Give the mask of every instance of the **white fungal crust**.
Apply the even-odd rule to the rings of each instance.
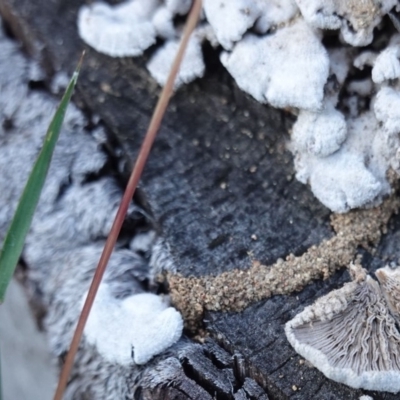
[[[84,333],[87,342],[95,345],[100,354],[108,361],[122,365],[139,364],[145,364],[154,356],[160,353],[178,341],[181,336],[183,327],[183,321],[180,313],[168,305],[168,300],[150,293],[142,293],[129,296],[121,300],[113,297],[107,284],[103,283],[100,287],[86,325]],[[86,294],[82,300],[82,305],[85,298]]]
[[[142,54],[144,50],[156,42],[156,31],[150,19],[157,7],[157,1],[153,0],[133,0],[113,7],[104,3],[95,3],[89,6],[84,6],[80,9],[78,19],[78,29],[80,37],[87,43],[96,50],[102,53],[115,57],[137,56]]]
[[[285,330],[287,338],[296,351],[309,361],[329,378],[355,388],[385,391],[396,393],[400,391],[400,334],[396,325],[399,321],[396,315],[392,314],[383,294],[384,286],[380,287],[375,280],[361,272],[358,279],[344,285],[341,289],[335,290],[318,300],[286,324]],[[399,297],[399,273],[390,273],[392,278],[395,274],[395,285],[387,284],[386,288],[397,292],[395,296]],[[377,274],[388,276],[387,269],[378,270]]]
[[[323,91],[329,72],[329,60],[327,52],[321,44],[318,35],[307,26],[302,20],[298,20],[293,25],[279,29],[275,34],[259,37],[248,33],[236,46],[231,53],[224,52],[221,56],[221,61],[234,78],[240,88],[247,92],[260,102],[268,102],[274,106],[282,108],[293,107],[316,111],[322,107]]]
[[[175,82],[175,88],[178,88],[182,84],[190,82],[199,77],[203,76],[205,68],[200,42],[195,35],[190,39],[182,62]],[[161,48],[157,50],[147,65],[147,68],[156,81],[163,86],[166,82],[174,59],[178,50],[179,44],[179,40],[170,40]]]
[[[219,42],[224,48],[228,50],[232,49],[234,43],[239,41],[247,30],[252,26],[260,15],[260,10],[255,0],[204,0],[203,5],[206,17],[208,21],[213,28]]]

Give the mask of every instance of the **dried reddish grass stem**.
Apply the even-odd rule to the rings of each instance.
[[[167,81],[162,91],[137,159],[125,192],[123,196],[116,216],[102,253],[100,260],[97,267],[71,343],[71,345],[61,372],[57,388],[54,396],[54,400],[61,400],[66,387],[83,331],[103,275],[108,262],[116,242],[130,203],[137,186],[163,117],[173,91],[174,83],[190,36],[198,21],[201,9],[201,0],[195,0],[187,21],[181,43],[178,52],[174,61]]]

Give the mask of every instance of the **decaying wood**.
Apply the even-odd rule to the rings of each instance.
[[[291,157],[286,148],[286,134],[291,122],[290,116],[259,104],[240,92],[218,62],[218,53],[206,47],[207,76],[201,80],[179,90],[174,97],[142,179],[142,186],[169,250],[174,267],[169,274],[202,279],[236,270],[248,270],[253,264],[272,265],[280,258],[304,255],[310,247],[333,239],[335,234],[330,224],[330,213],[313,197],[308,188],[295,180]],[[316,298],[339,286],[349,278],[343,269],[326,275],[326,280],[316,280],[297,293],[274,296],[268,299],[249,301],[241,312],[200,310],[202,328],[213,337],[202,344],[191,342],[180,343],[145,367],[132,383],[139,398],[148,399],[296,399],[356,400],[364,393],[330,381],[297,355],[286,340],[283,329],[284,323]],[[112,59],[88,49],[87,59],[79,80],[77,102],[89,114],[98,114],[110,132],[110,143],[118,142],[130,161],[135,158],[159,90],[144,68],[147,56],[137,59]],[[0,10],[13,32],[24,44],[29,53],[40,61],[50,76],[57,71],[71,72],[84,44],[77,38],[76,17],[81,1],[0,0]],[[360,240],[352,244],[351,257],[356,249],[362,254],[364,266],[373,271],[388,261],[397,261],[400,256],[398,246],[400,218],[395,216],[390,219],[388,230],[374,252]],[[396,395],[369,393],[375,399],[395,400]],[[227,291],[234,296],[236,280],[229,278]],[[340,217],[334,217],[336,234],[340,230]],[[78,371],[84,371],[84,355],[82,355]],[[378,224],[379,238],[386,224]]]

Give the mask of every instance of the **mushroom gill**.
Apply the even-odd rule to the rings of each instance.
[[[351,265],[354,280],[344,285],[341,289],[335,290],[318,300],[286,324],[285,330],[288,340],[298,353],[309,361],[329,378],[355,388],[393,392],[400,392],[400,334],[397,323],[399,314],[395,305],[400,295],[400,271],[393,271],[387,267],[378,270],[376,274],[381,284],[366,274],[361,267]]]

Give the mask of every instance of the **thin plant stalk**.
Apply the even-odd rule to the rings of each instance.
[[[189,14],[181,42],[166,83],[162,91],[151,120],[145,137],[121,202],[106,242],[92,281],[71,342],[70,348],[66,357],[60,376],[57,388],[54,396],[54,400],[61,400],[67,384],[68,380],[84,329],[99,286],[106,267],[116,242],[129,206],[136,189],[143,170],[152,146],[155,139],[173,91],[175,80],[181,63],[191,34],[197,24],[201,9],[201,0],[194,0],[192,8]]]
[[[9,228],[6,234],[0,254],[0,304],[4,301],[5,293],[22,252],[26,236],[29,230],[40,195],[45,182],[54,150],[60,133],[66,110],[70,101],[78,76],[82,61],[83,55],[76,70],[73,75],[50,124],[46,134],[42,148],[36,160],[18,203],[17,207]]]

